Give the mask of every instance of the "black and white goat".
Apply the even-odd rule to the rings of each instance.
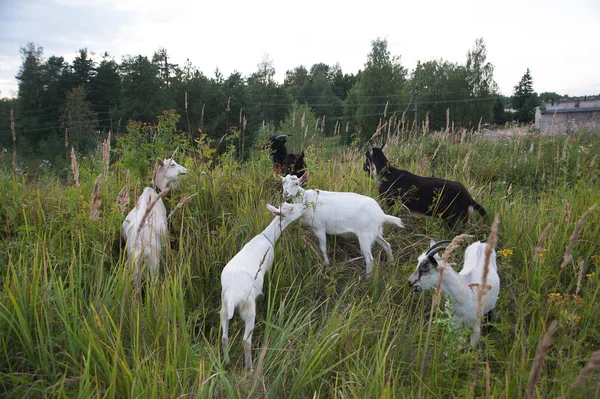
[[[472,198],[467,189],[459,182],[432,177],[422,177],[392,166],[386,157],[381,148],[373,147],[366,152],[366,158],[362,169],[370,174],[372,178],[378,181],[379,195],[388,202],[391,207],[396,199],[400,199],[405,206],[412,212],[432,216],[439,215],[452,229],[460,222],[465,221],[476,209],[483,217],[487,214],[484,208]]]
[[[276,136],[270,136],[268,140],[272,141],[270,146],[274,165],[276,171],[284,176],[290,174],[298,177],[302,176],[306,168],[304,162],[304,151],[300,154],[288,153],[285,144],[289,135],[284,134]]]
[[[500,280],[497,272],[496,255],[492,248],[487,268],[485,264],[485,254],[487,243],[476,242],[468,246],[465,252],[464,264],[462,270],[458,273],[437,254],[447,248],[442,245],[450,241],[441,241],[437,243],[431,240],[430,247],[426,252],[419,256],[416,271],[408,278],[408,283],[416,292],[437,287],[438,281],[442,270],[440,287],[443,293],[448,296],[453,306],[454,316],[458,324],[473,329],[470,338],[470,345],[476,346],[480,338],[481,333],[480,320],[480,315],[485,316],[495,307],[499,296]],[[479,304],[479,291],[485,283],[486,288]]]

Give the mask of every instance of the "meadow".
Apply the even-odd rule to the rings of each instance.
[[[467,347],[469,330],[455,327],[448,302],[433,305],[434,291],[413,292],[406,283],[419,255],[428,248],[429,239],[453,239],[439,220],[411,215],[400,206],[388,211],[403,218],[405,229],[387,226],[385,236],[394,250],[395,262],[389,265],[379,247],[374,248],[376,261],[372,280],[364,279],[364,265],[356,240],[327,239],[331,265],[324,266],[315,236],[296,222],[286,229],[276,246],[275,261],[265,280],[264,297],[259,300],[253,342],[254,372],[244,371],[241,339],[243,324],[236,315],[230,326],[231,367],[225,367],[220,346],[220,271],[236,252],[272,220],[264,205],[281,203],[280,183],[273,178],[269,153],[257,147],[243,164],[235,159],[235,148],[223,155],[214,170],[202,148],[181,150],[175,158],[190,171],[165,201],[171,212],[181,199],[194,195],[170,217],[170,240],[159,281],[147,285],[143,301],[136,300],[119,231],[125,213],[134,205],[138,177],[142,187],[150,184],[149,174],[126,167],[133,150],[113,154],[111,164],[105,170],[101,151],[78,161],[79,187],[53,172],[39,173],[32,181],[0,168],[0,396],[15,398],[42,397],[217,397],[322,398],[481,397],[505,398],[524,397],[529,384],[532,397],[600,397],[600,373],[581,372],[600,348],[600,209],[592,207],[600,202],[600,134],[593,132],[547,137],[525,129],[508,136],[456,135],[444,132],[390,138],[385,151],[392,164],[422,175],[433,175],[463,182],[475,199],[487,209],[488,217],[474,216],[464,231],[487,241],[494,216],[499,218],[497,251],[501,290],[491,329],[476,349]],[[340,146],[336,137],[308,143],[306,152],[310,175],[307,187],[377,196],[377,186],[362,169],[364,149]],[[130,200],[123,210],[116,201],[124,185]],[[546,333],[544,359],[535,360],[537,347]],[[465,244],[450,259],[459,270]],[[99,174],[96,201],[91,198]],[[162,158],[175,149],[165,147]],[[100,213],[90,218],[93,205]]]

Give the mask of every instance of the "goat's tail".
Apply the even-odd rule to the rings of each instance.
[[[389,223],[397,225],[399,227],[404,227],[404,225],[402,221],[399,217],[392,216],[390,215],[384,214],[383,221],[385,223]]]
[[[478,211],[482,217],[488,216],[486,211],[480,204],[473,200],[472,201],[472,205],[473,209]]]
[[[235,309],[235,304],[232,298],[228,295],[222,295],[222,300],[221,317],[226,317],[227,320],[229,320],[233,317]]]

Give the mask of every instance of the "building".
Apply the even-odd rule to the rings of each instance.
[[[586,128],[590,130],[600,129],[600,98],[590,98],[584,97],[583,98],[552,100],[548,101],[540,107],[536,107],[535,122],[535,126],[544,134],[550,135],[559,133],[574,132],[582,128]]]

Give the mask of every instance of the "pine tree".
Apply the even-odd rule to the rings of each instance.
[[[529,123],[534,120],[535,112],[535,107],[538,105],[537,96],[533,89],[533,80],[529,68],[528,68],[518,84],[514,88],[513,96],[514,96],[512,103],[516,111],[515,119],[521,123]]]

